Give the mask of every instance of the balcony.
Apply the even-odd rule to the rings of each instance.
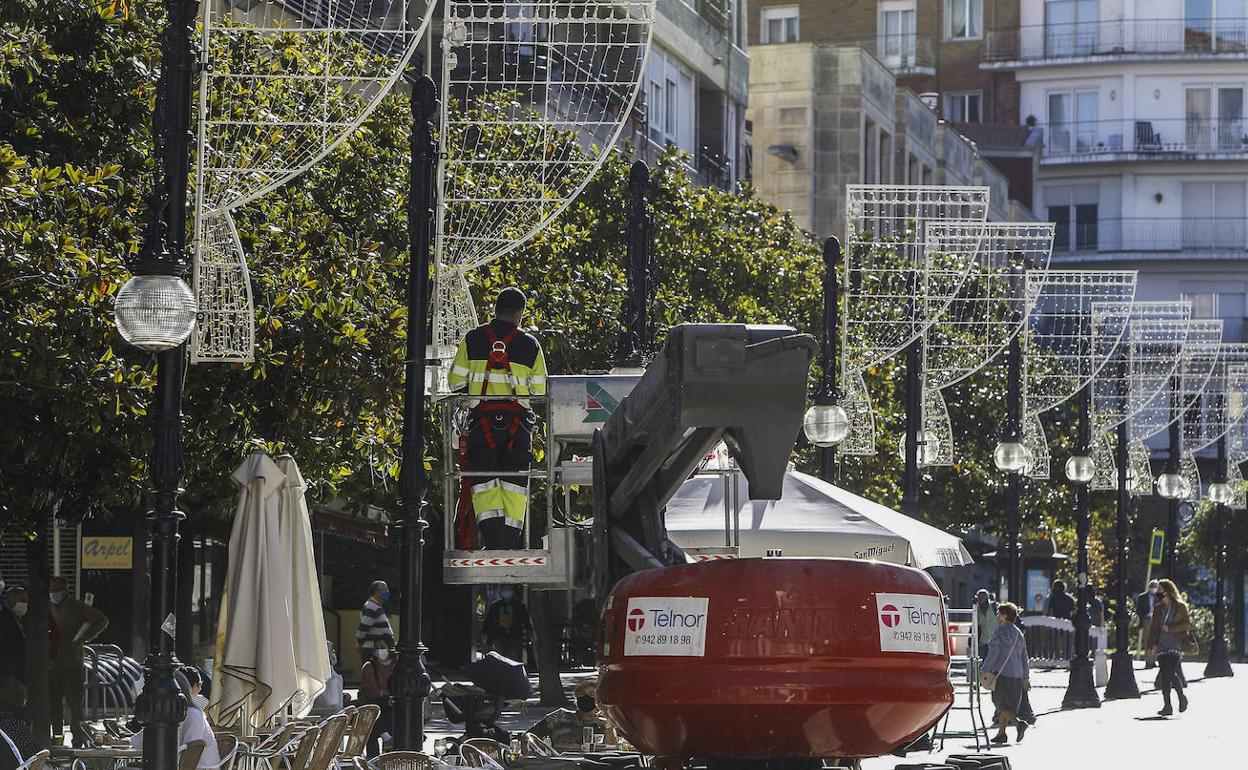
[[[1220,119],[1191,117],[1159,119],[1122,119],[1039,125],[1043,132],[1042,165],[1056,165],[1134,160],[1165,160],[1240,159],[1248,158],[1248,126],[1242,117]]]
[[[895,75],[934,75],[936,64],[935,42],[932,37],[910,34],[887,35],[882,34],[872,38],[854,39],[843,39],[828,41],[833,45],[856,46],[866,51],[883,64]]]
[[[1248,251],[1248,220],[1243,217],[1179,217],[1175,218],[1104,218],[1088,223],[1058,223],[1055,230],[1053,258],[1103,256],[1109,258],[1138,254],[1202,254],[1213,256],[1224,254],[1242,256]]]
[[[980,66],[986,69],[1010,69],[1019,67],[1119,59],[1130,60],[1151,60],[1161,58],[1219,58],[1248,59],[1248,29],[1243,18],[1231,19],[1125,19],[1057,24],[1033,25],[989,31],[984,47]]]

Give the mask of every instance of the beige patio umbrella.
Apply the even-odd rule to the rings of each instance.
[[[314,558],[310,517],[305,497],[307,486],[294,458],[283,454],[275,460],[285,478],[280,492],[278,505],[282,551],[290,571],[293,660],[296,674],[297,690],[292,706],[296,716],[305,716],[311,709],[316,698],[323,690],[332,673],[328,652],[318,575]]]
[[[290,597],[291,591],[290,571],[283,550],[278,508],[279,496],[287,477],[266,453],[252,453],[230,477],[240,490],[230,540],[225,592],[218,624],[214,701],[211,705],[218,723],[232,723],[240,709],[251,727],[258,727],[280,713],[299,691],[294,655]]]

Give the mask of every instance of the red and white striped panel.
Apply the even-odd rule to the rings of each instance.
[[[724,560],[730,560],[738,558],[736,555],[728,554],[695,554],[693,558],[697,561]]]
[[[454,568],[495,567],[517,566],[528,567],[547,566],[548,558],[544,556],[533,556],[531,557],[484,558],[454,558],[447,560],[447,566]]]

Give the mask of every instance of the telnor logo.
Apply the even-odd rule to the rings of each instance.
[[[641,630],[645,625],[644,613],[642,609],[638,608],[633,608],[628,614],[627,622],[628,630],[635,632]]]
[[[886,627],[891,628],[896,627],[900,622],[901,618],[900,613],[897,607],[891,604],[885,604],[880,611],[881,620]]]

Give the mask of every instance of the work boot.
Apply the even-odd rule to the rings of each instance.
[[[1189,702],[1184,692],[1185,691],[1180,690],[1177,692],[1179,704],[1179,713],[1186,712]]]

